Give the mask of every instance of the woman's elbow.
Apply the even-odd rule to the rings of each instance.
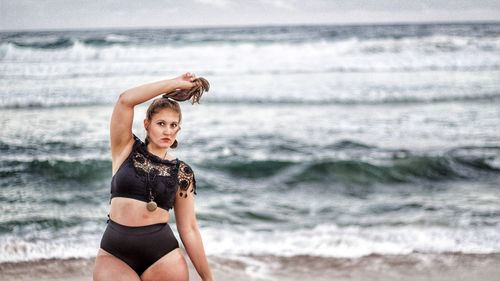
[[[185,235],[198,231],[198,227],[196,223],[197,222],[191,222],[189,223],[181,224],[177,226],[178,230],[180,235]]]
[[[119,95],[117,103],[121,105],[132,107],[134,106],[134,105],[130,98],[130,93],[129,93],[126,91],[125,91]]]

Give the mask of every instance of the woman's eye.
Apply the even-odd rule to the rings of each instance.
[[[158,125],[163,126],[166,124],[163,122],[159,122]]]

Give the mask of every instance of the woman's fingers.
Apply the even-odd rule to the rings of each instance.
[[[193,73],[191,74],[190,75],[190,81],[193,82],[196,78],[195,74]]]
[[[209,86],[208,81],[201,77],[197,77],[194,73],[188,72],[186,72],[186,73],[182,75],[182,79],[186,81],[188,81],[192,83],[191,87],[204,87],[207,91]]]
[[[187,72],[185,73],[182,75],[181,74],[182,79],[187,80],[191,80],[195,77],[194,73]]]

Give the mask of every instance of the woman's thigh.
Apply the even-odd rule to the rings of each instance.
[[[141,280],[135,271],[131,268],[126,263],[102,249],[99,249],[97,256],[96,256],[93,273],[93,281],[110,281],[117,280],[134,281],[139,281]]]
[[[141,276],[141,281],[188,281],[189,277],[189,273],[186,261],[179,248],[177,248],[162,257],[149,267]]]

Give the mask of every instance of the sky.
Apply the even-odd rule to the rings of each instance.
[[[350,24],[432,22],[482,21],[500,21],[500,0],[494,0],[382,0],[233,0],[186,0],[180,1],[156,0],[0,0],[0,30],[84,29],[105,28],[175,27],[227,26],[308,24]]]

